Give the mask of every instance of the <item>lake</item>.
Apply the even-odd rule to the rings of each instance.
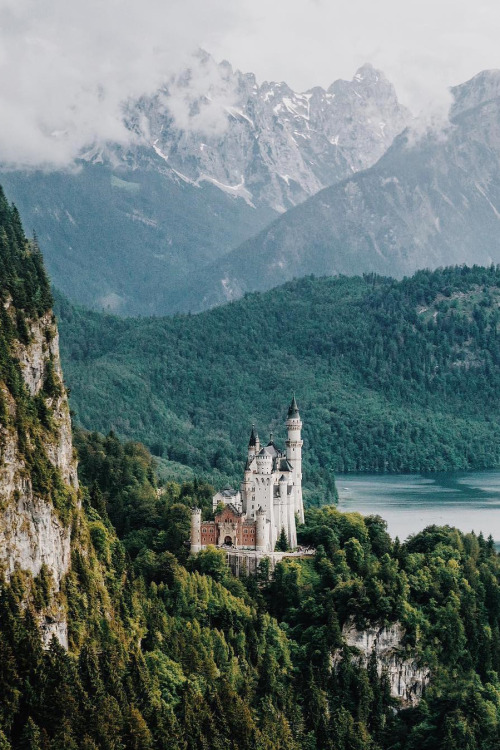
[[[336,475],[336,482],[339,495],[339,511],[357,511],[364,515],[377,514],[387,520],[388,530],[392,537],[398,536],[401,541],[431,524],[455,526],[464,532],[474,531],[478,534],[481,530],[485,537],[492,535],[498,547],[500,543],[500,470],[493,471],[445,473],[421,475]]]

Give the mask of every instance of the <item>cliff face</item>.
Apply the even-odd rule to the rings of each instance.
[[[415,656],[407,652],[403,646],[404,630],[401,624],[397,622],[387,627],[372,626],[364,630],[359,630],[353,622],[348,622],[343,629],[343,636],[347,645],[352,649],[352,659],[365,668],[374,652],[376,658],[379,675],[386,674],[390,684],[391,695],[400,700],[403,706],[414,706],[418,704],[422,696],[424,689],[430,681],[430,672],[428,668],[419,664]],[[338,663],[340,654],[334,659],[334,663]]]
[[[42,613],[40,623],[45,643],[54,635],[67,647],[67,624],[61,597],[61,583],[70,566],[70,530],[69,515],[61,512],[32,482],[30,457],[21,448],[21,440],[17,428],[19,405],[3,383],[2,392],[8,407],[9,424],[1,427],[0,476],[0,560],[7,578],[11,577],[15,570],[28,571],[35,579],[43,569],[51,577],[53,584],[51,604]],[[76,492],[78,488],[77,467],[72,444],[70,416],[67,395],[62,384],[62,376],[59,358],[59,344],[57,331],[51,311],[36,320],[27,321],[29,340],[27,345],[15,340],[11,354],[18,361],[25,387],[31,399],[42,399],[46,407],[50,427],[43,430],[43,442],[46,458],[52,467],[69,504],[76,503]],[[49,374],[56,385],[51,395],[44,394]],[[10,301],[3,305],[11,316],[14,312]],[[27,444],[33,443],[33,437],[27,434]]]
[[[33,605],[47,643],[54,633],[63,645],[67,645],[67,630],[62,583],[71,561],[71,525],[78,507],[77,467],[72,445],[70,413],[60,365],[58,333],[51,310],[51,295],[38,247],[26,240],[15,208],[10,207],[0,190],[0,572],[8,581],[16,575],[27,606]]]
[[[53,423],[52,434],[53,439],[45,444],[51,463],[60,471],[63,481],[74,489],[78,489],[77,466],[73,450],[70,414],[67,395],[63,385],[63,378],[59,353],[59,335],[51,310],[30,325],[30,342],[26,345],[18,343],[15,353],[21,367],[24,382],[31,396],[38,396],[43,389],[48,375],[49,368],[53,369],[60,392],[47,398],[47,404],[51,411]]]

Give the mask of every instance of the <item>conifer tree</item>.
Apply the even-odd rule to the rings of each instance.
[[[280,535],[276,543],[275,547],[276,551],[280,551],[284,552],[289,551],[290,547],[289,546],[288,540],[284,526],[281,529]]]

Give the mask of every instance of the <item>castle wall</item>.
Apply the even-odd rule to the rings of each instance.
[[[201,522],[201,546],[203,547],[209,545],[217,545],[217,531],[215,522]]]
[[[247,519],[241,514],[236,514],[231,508],[227,507],[217,515],[215,521],[207,521],[201,522],[200,534],[201,544],[202,548],[208,545],[220,545],[224,544],[227,537],[230,537],[232,544],[239,547],[255,549],[256,539],[256,523],[251,519]]]

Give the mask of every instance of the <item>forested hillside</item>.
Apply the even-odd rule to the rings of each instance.
[[[26,610],[26,578],[19,572],[0,590],[0,748],[7,750],[162,750],[431,750],[496,750],[500,741],[500,564],[491,541],[447,528],[430,528],[402,545],[391,541],[380,518],[338,513],[334,508],[309,510],[300,541],[318,546],[315,559],[281,562],[270,580],[264,563],[256,579],[233,579],[226,566],[224,554],[211,547],[188,561],[182,540],[191,505],[206,505],[210,488],[194,483],[157,485],[151,456],[137,443],[121,444],[114,436],[77,434],[84,511],[74,535],[72,569],[64,584],[69,620],[70,648],[67,653],[54,640],[48,650],[42,650],[36,625],[37,611],[51,587],[42,577]],[[356,649],[346,646],[346,628],[357,627],[360,632],[371,626],[400,625],[404,634],[396,659],[420,666],[431,676],[422,700],[411,707],[391,695],[388,673],[379,673],[374,656],[365,664],[357,662]]]
[[[36,243],[26,241],[17,213],[0,194],[0,355],[0,437],[0,531],[2,535],[0,579],[0,750],[423,750],[497,750],[500,741],[500,561],[491,539],[433,526],[402,544],[389,538],[382,518],[339,513],[334,507],[308,510],[299,542],[316,547],[316,557],[283,561],[272,574],[264,559],[255,578],[233,579],[222,551],[211,547],[188,559],[186,546],[191,508],[199,505],[209,516],[212,488],[204,482],[158,482],[154,457],[139,442],[122,443],[116,436],[78,431],[74,441],[80,457],[80,487],[72,473],[76,460],[67,434],[67,406],[59,369],[57,339],[48,284]],[[485,377],[495,355],[492,312],[496,271],[475,270],[461,285],[455,276],[447,303],[437,300],[432,278],[424,275],[421,293],[430,297],[423,314],[431,331],[440,324],[434,306],[458,302],[462,347],[453,349],[454,362],[466,362],[471,376],[464,422],[470,409],[479,413],[479,384],[483,386],[483,410],[492,409],[495,374]],[[354,631],[362,639],[373,629],[397,635],[389,661],[374,654],[365,659],[348,638]],[[416,691],[404,702],[395,697],[390,665],[419,676],[423,697]],[[391,282],[376,282],[369,293],[390,309]],[[448,372],[448,388],[467,387],[459,378],[444,356],[434,365]],[[49,560],[58,539],[70,553],[61,567]],[[405,364],[399,375],[402,396],[410,394]],[[64,621],[64,631],[52,630],[55,614]],[[445,392],[439,374],[433,399]],[[374,374],[384,383],[382,367],[373,367]],[[207,398],[215,423],[219,412]],[[485,293],[491,297],[481,317]],[[293,286],[280,291],[293,297]],[[109,336],[117,335],[111,318]],[[450,408],[460,402],[450,394]],[[406,296],[415,303],[413,286]],[[47,517],[56,533],[51,538]]]
[[[199,315],[155,319],[125,320],[89,312],[58,299],[64,370],[77,420],[85,427],[141,439],[174,470],[179,463],[217,483],[240,478],[251,425],[254,421],[263,441],[271,429],[278,443],[284,440],[285,405],[294,389],[304,423],[304,470],[309,502],[333,496],[332,472],[354,471],[429,471],[494,467],[500,465],[499,390],[499,328],[500,268],[464,267],[425,272],[399,282],[371,275],[361,278],[305,278],[263,294],[252,294],[239,301]]]
[[[16,210],[0,192],[0,749],[5,750],[186,750],[190,748],[298,748],[301,727],[291,728],[299,715],[292,700],[291,647],[275,619],[258,610],[240,583],[202,575],[196,565],[189,571],[179,563],[185,560],[183,513],[189,517],[188,503],[203,502],[207,487],[175,488],[160,494],[151,457],[143,446],[121,444],[114,438],[80,437],[83,485],[78,489],[66,396],[60,377],[56,327],[52,313],[50,288],[36,242],[26,239]],[[273,666],[272,687],[266,680],[267,663]],[[118,539],[111,517],[125,540]],[[159,533],[147,537],[149,526]],[[137,541],[129,535],[142,530]]]

